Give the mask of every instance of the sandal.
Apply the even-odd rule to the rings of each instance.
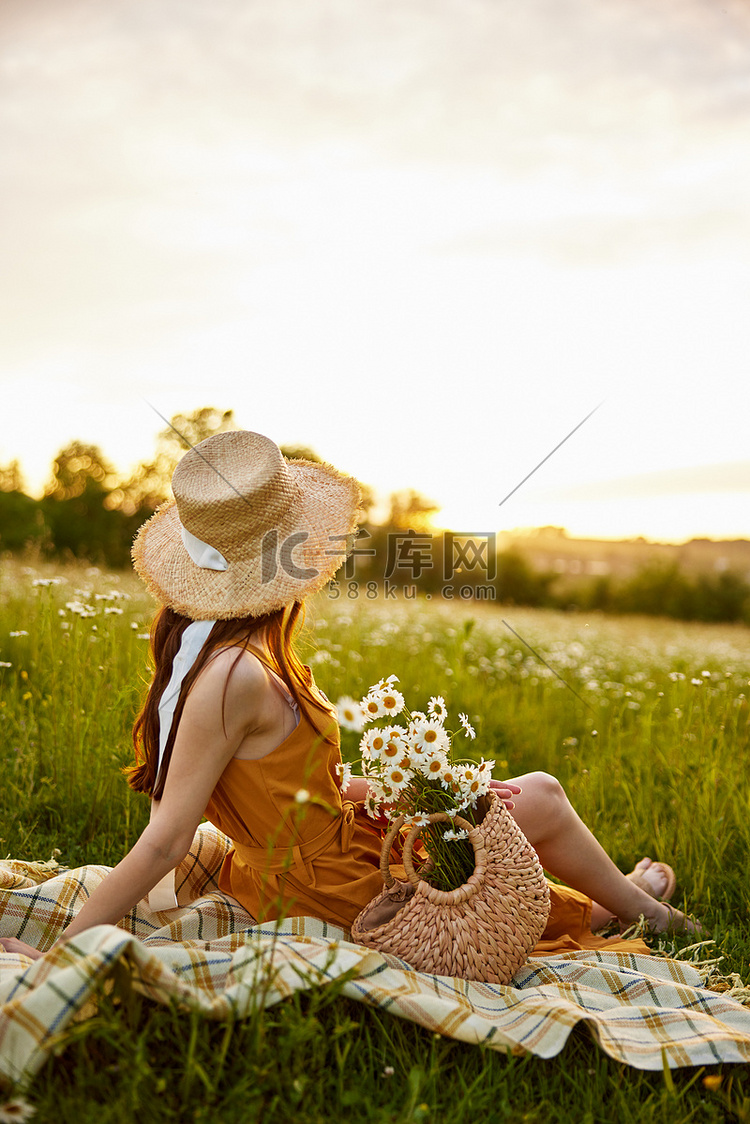
[[[653,887],[645,877],[635,869],[625,876],[636,886],[660,902],[667,902],[675,892],[676,886],[676,876],[673,868],[665,863],[651,863],[647,869],[661,872],[666,878],[666,887],[661,895],[655,893]]]

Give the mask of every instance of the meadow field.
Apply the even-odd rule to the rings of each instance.
[[[668,938],[653,943],[660,952],[720,962],[719,972],[750,982],[748,759],[750,679],[750,630],[741,626],[700,625],[637,617],[620,618],[425,600],[388,602],[322,593],[310,605],[300,647],[328,697],[361,696],[377,679],[395,673],[411,706],[423,708],[431,695],[444,695],[451,717],[464,710],[477,731],[472,752],[495,760],[498,779],[541,768],[561,778],[575,807],[625,871],[644,854],[672,863],[679,877],[675,904],[703,920],[713,943],[682,953],[690,941]],[[645,1073],[611,1062],[579,1028],[557,1059],[517,1058],[451,1041],[337,995],[335,987],[307,993],[238,1023],[216,1023],[146,1001],[118,977],[93,1014],[65,1033],[58,1052],[23,1093],[39,1121],[129,1121],[147,1112],[151,1121],[291,1121],[309,1124],[355,1118],[362,1122],[453,1121],[750,1121],[750,1066]],[[6,857],[47,860],[54,851],[62,865],[115,864],[134,841],[148,819],[148,801],[130,792],[120,770],[133,759],[129,730],[148,679],[148,630],[153,604],[130,574],[4,562],[0,576],[0,852]],[[357,758],[358,735],[342,732],[344,758]],[[506,620],[549,667],[502,622]]]

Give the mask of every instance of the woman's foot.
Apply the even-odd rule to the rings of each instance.
[[[665,932],[671,934],[688,934],[700,938],[704,936],[704,930],[700,924],[693,921],[684,914],[668,904],[652,899],[652,905],[643,910],[642,915],[645,921],[649,933],[654,934]],[[627,926],[621,921],[621,929],[624,930]]]
[[[676,877],[672,868],[666,864],[659,862],[654,862],[649,858],[644,857],[626,877],[637,886],[658,901],[663,902],[668,901],[672,896],[676,888]]]

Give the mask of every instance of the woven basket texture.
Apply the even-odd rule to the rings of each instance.
[[[380,864],[386,887],[355,919],[351,929],[353,941],[405,959],[414,969],[435,974],[506,985],[525,962],[545,929],[550,907],[549,890],[539,859],[499,797],[491,792],[486,799],[488,806],[481,823],[475,827],[457,817],[452,822],[467,830],[475,851],[476,869],[464,885],[452,891],[439,891],[414,872],[411,850],[421,828],[413,827],[404,840],[403,863],[409,882],[394,880],[389,869],[390,850],[403,818],[393,824],[384,841]],[[451,822],[443,812],[429,816],[430,822]],[[395,911],[393,916],[379,924],[384,915]]]

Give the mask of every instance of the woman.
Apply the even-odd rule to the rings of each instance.
[[[152,795],[152,819],[132,849],[100,884],[62,935],[63,940],[97,924],[117,923],[147,894],[153,909],[173,908],[180,902],[173,872],[187,853],[203,815],[228,835],[234,844],[223,865],[218,885],[258,920],[308,913],[346,927],[383,886],[379,870],[380,834],[361,809],[367,782],[355,779],[343,800],[339,780],[340,751],[335,713],[293,651],[292,636],[305,597],[323,587],[343,562],[354,538],[359,492],[355,481],[325,464],[284,460],[276,444],[259,434],[240,431],[216,434],[185,454],[173,476],[174,503],[165,504],[140,530],[133,549],[135,568],[161,603],[151,635],[156,672],[134,731],[137,761],[128,778],[133,788]],[[552,914],[538,951],[602,945],[591,932],[616,917],[624,928],[643,914],[653,930],[691,928],[689,920],[660,900],[675,888],[671,869],[644,859],[628,877],[619,871],[575,813],[557,781],[545,773],[535,773],[493,785],[536,850],[545,869],[574,888],[552,887]],[[6,949],[35,957],[41,954],[13,937],[2,940]],[[639,941],[628,945],[632,951],[647,951]]]

